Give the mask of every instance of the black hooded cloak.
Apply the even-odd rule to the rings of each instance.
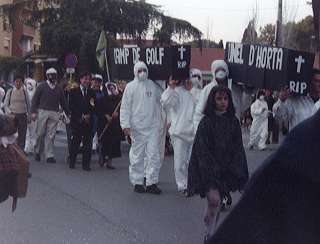
[[[242,190],[248,179],[248,173],[247,162],[242,140],[242,136],[240,124],[236,117],[232,101],[231,93],[229,89],[218,86],[213,88],[209,95],[207,105],[204,113],[205,115],[199,124],[194,143],[188,171],[188,195],[191,196],[198,193],[201,197],[205,197],[210,188],[219,190],[222,197],[231,192]],[[215,94],[220,91],[226,92],[229,98],[229,106],[228,111],[221,115],[218,115],[215,110]]]
[[[265,161],[263,165],[254,175],[250,181],[239,203],[225,220],[212,238],[209,243],[220,244],[316,244],[320,243],[320,110],[316,115],[297,126],[287,137],[285,141],[277,151]]]

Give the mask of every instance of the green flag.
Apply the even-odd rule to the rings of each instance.
[[[106,66],[106,59],[105,52],[107,48],[107,40],[105,30],[101,31],[98,43],[96,49],[96,56],[99,66],[102,70],[105,70]]]

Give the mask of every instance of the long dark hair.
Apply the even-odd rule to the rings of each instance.
[[[213,87],[208,97],[207,103],[205,108],[204,113],[205,115],[210,117],[216,115],[216,108],[215,95],[218,93],[223,93],[227,94],[228,98],[229,101],[227,110],[225,114],[230,117],[236,116],[235,115],[235,110],[232,97],[231,90],[228,88],[227,87],[218,85],[218,86]]]

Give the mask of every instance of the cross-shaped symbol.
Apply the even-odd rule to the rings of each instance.
[[[304,65],[305,61],[305,58],[304,60],[302,56],[297,57],[299,58],[295,58],[295,62],[297,63],[297,73],[301,73],[301,68],[303,63]]]
[[[182,45],[179,49],[178,47],[178,52],[180,52],[180,59],[183,60],[184,58],[184,52],[186,51],[186,47],[185,49]]]

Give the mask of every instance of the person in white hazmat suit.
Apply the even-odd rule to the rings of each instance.
[[[134,80],[129,83],[126,87],[123,96],[120,111],[120,123],[125,135],[131,137],[132,143],[129,155],[130,164],[129,169],[129,177],[131,182],[134,186],[134,191],[138,193],[145,193],[160,194],[161,192],[157,185],[159,178],[159,174],[161,166],[159,145],[161,112],[160,97],[161,99],[161,91],[154,82],[148,79],[148,70],[146,64],[143,62],[137,62],[134,67]],[[146,189],[144,186],[144,158],[147,157],[146,174]]]
[[[26,137],[25,152],[28,154],[34,153],[34,149],[36,137],[36,121],[28,121],[27,132]],[[36,89],[37,83],[36,81],[30,78],[25,79],[26,89],[30,102],[32,99]]]
[[[213,87],[219,85],[217,84],[226,86],[230,84],[228,84],[228,79],[229,71],[228,66],[224,60],[214,60],[211,66],[212,78],[213,76],[212,82],[205,86],[200,93],[199,100],[196,106],[194,116],[194,127],[195,131],[196,131],[201,120],[203,116],[203,112],[207,103],[208,97]],[[240,119],[240,114],[246,110],[246,109],[250,107],[251,101],[252,100],[250,92],[242,88],[241,86],[235,84],[228,87],[231,89],[237,118]]]
[[[313,75],[310,88],[310,92],[306,96],[296,95],[290,93],[289,89],[283,89],[280,93],[280,98],[276,105],[274,109],[275,117],[279,120],[283,120],[289,123],[289,129],[292,129],[304,120],[309,118],[317,112],[320,106],[320,70],[314,69],[313,71]]]
[[[169,80],[169,86],[161,96],[161,103],[165,111],[169,111],[167,112],[170,113],[171,125],[169,129],[169,133],[174,151],[174,167],[176,183],[178,188],[178,191],[185,195],[187,194],[188,165],[194,139],[193,118],[195,103],[191,94],[184,85],[182,81]]]
[[[165,158],[165,150],[166,142],[167,128],[168,118],[166,112],[161,107],[160,117],[160,121],[159,134],[160,132],[159,140],[160,160],[161,165],[163,165]],[[164,80],[155,80],[154,82],[156,83],[161,94],[166,88],[166,81]],[[145,173],[144,182],[144,186],[146,183],[146,176],[148,161],[147,157],[145,155],[144,164],[144,168],[145,170],[144,175]]]
[[[199,100],[201,92],[202,87],[203,85],[202,74],[200,70],[198,69],[191,69],[190,72],[190,80],[192,84],[192,88],[190,91],[191,94],[194,100],[195,104],[197,104]]]
[[[253,120],[250,130],[250,140],[248,145],[249,149],[253,149],[257,144],[259,150],[265,150],[267,146],[266,147],[266,143],[268,135],[268,118],[269,114],[268,105],[265,99],[265,95],[264,91],[260,90],[257,95],[257,97],[256,101],[252,104],[250,109]]]
[[[4,114],[3,107],[3,100],[6,94],[4,89],[1,87],[0,88],[0,115],[3,115]]]

